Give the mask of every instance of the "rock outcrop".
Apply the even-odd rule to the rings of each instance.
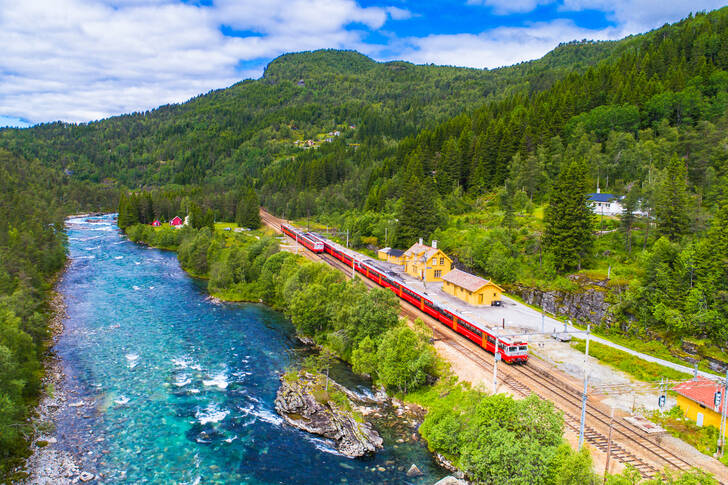
[[[608,310],[612,304],[612,296],[625,291],[623,287],[609,285],[608,281],[594,280],[576,276],[569,277],[578,284],[579,289],[573,291],[551,290],[544,290],[517,284],[508,285],[508,291],[521,297],[526,303],[540,307],[550,313],[567,317],[582,324],[603,325],[610,326],[613,322]]]
[[[350,396],[346,389],[329,379],[329,392],[324,390],[323,377],[300,371],[296,379],[290,379],[285,376],[281,377],[281,386],[278,391],[275,402],[276,411],[291,425],[302,430],[333,440],[341,453],[351,457],[358,457],[373,452],[382,447],[383,441],[379,435],[368,423],[358,421],[353,412],[329,398],[330,392],[338,392],[348,400]]]

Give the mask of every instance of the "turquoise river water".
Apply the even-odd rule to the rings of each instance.
[[[174,253],[141,247],[124,239],[109,216],[94,218],[78,218],[67,221],[71,263],[59,287],[67,305],[68,317],[55,349],[65,371],[64,386],[70,395],[69,404],[57,415],[56,434],[59,446],[79,457],[84,469],[100,475],[94,483],[180,483],[195,484],[226,483],[432,483],[444,475],[422,443],[390,427],[381,428],[386,447],[372,457],[351,460],[335,452],[330,443],[287,426],[274,410],[274,398],[279,385],[279,374],[302,359],[307,351],[295,340],[293,328],[283,315],[259,304],[214,304],[207,297],[203,283],[187,276],[179,266]],[[369,393],[366,383],[340,365],[336,378],[357,392]],[[406,478],[405,470],[414,462],[426,475],[416,479]]]

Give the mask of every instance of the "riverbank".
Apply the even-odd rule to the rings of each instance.
[[[27,460],[24,467],[16,471],[16,476],[23,479],[23,484],[44,485],[63,485],[89,480],[94,477],[87,472],[83,472],[77,459],[70,453],[56,447],[55,427],[56,417],[61,410],[69,405],[69,398],[64,385],[64,374],[60,359],[54,352],[53,348],[64,330],[64,321],[67,317],[67,308],[62,294],[54,289],[49,303],[52,313],[48,326],[50,335],[44,363],[44,376],[42,380],[43,389],[35,414],[32,419],[33,432],[32,443],[32,454]],[[70,263],[69,259],[54,286],[58,287]]]

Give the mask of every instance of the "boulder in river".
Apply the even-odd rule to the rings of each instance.
[[[411,478],[416,477],[422,476],[423,474],[415,464],[412,464],[408,471],[407,471],[406,475]]]
[[[373,452],[382,447],[383,440],[373,428],[350,410],[351,406],[347,393],[337,384],[329,379],[327,390],[325,376],[299,371],[297,374],[287,374],[281,378],[281,384],[275,400],[276,411],[291,425],[302,430],[325,437],[334,441],[338,450],[346,456],[357,457]]]

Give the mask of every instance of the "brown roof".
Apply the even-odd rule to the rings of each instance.
[[[441,251],[439,248],[434,248],[424,244],[416,243],[403,253],[405,257],[411,257],[413,256],[418,257],[422,254],[423,260],[425,261],[431,258]],[[452,260],[443,252],[443,255],[450,261]]]
[[[674,386],[673,390],[679,394],[703,405],[710,409],[714,409],[714,399],[715,393],[719,388],[718,384],[713,381],[701,376],[698,376],[691,380],[682,382]]]
[[[409,257],[414,255],[415,256],[432,249],[431,247],[423,244],[418,243],[414,243],[409,249],[404,252],[405,256]]]
[[[442,277],[442,279],[469,291],[474,292],[489,284],[499,287],[490,281],[457,269],[453,269]]]

